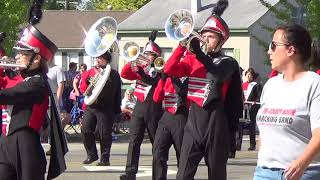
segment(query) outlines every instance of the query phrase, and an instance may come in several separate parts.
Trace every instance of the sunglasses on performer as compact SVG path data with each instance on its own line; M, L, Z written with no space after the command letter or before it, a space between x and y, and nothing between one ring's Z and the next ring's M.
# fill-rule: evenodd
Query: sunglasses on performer
M289 46L291 45L286 43L276 42L272 41L269 45L269 49L272 49L270 50L275 51L277 46Z

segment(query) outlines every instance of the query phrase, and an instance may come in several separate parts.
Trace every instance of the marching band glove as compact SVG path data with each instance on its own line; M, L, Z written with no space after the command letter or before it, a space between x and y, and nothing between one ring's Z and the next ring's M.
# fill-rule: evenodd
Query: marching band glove
M160 73L160 77L163 81L164 80L167 78L167 74L165 74L162 70Z
M141 66L137 66L138 69L137 72L140 76L144 76L145 74L145 73L142 67Z
M198 55L199 53L203 53L204 54L201 49L200 45L200 41L196 38L193 38L190 43L190 51L195 54Z

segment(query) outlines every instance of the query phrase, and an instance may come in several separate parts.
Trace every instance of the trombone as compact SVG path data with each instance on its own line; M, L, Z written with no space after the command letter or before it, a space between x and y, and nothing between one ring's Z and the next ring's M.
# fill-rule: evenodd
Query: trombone
M207 54L207 41L201 37L201 35L193 30L194 28L194 18L190 11L185 9L179 9L172 13L168 18L165 25L165 32L168 38L173 40L180 41L186 40L189 37L191 37L187 40L186 45L187 43L187 47L190 51L190 44L193 39L193 38L197 38L201 43L201 48L204 53Z

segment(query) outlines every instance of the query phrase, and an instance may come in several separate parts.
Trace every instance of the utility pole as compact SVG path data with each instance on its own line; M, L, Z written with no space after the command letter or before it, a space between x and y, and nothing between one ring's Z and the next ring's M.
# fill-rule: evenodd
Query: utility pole
M69 4L69 0L65 0L65 10L69 10L70 9Z

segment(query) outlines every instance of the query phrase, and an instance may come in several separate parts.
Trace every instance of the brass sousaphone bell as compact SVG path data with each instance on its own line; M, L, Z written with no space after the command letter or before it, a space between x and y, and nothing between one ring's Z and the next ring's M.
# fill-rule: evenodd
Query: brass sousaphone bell
M117 36L117 23L115 19L111 17L103 17L94 23L91 27L86 36L84 45L86 53L91 56L95 58L101 56L107 51L111 49L117 49L117 42L116 44ZM90 105L94 103L98 97L102 90L110 74L111 68L110 64L107 64L106 68L101 70L96 76L90 79L90 84L84 94L85 98L84 97L84 102L86 105Z

